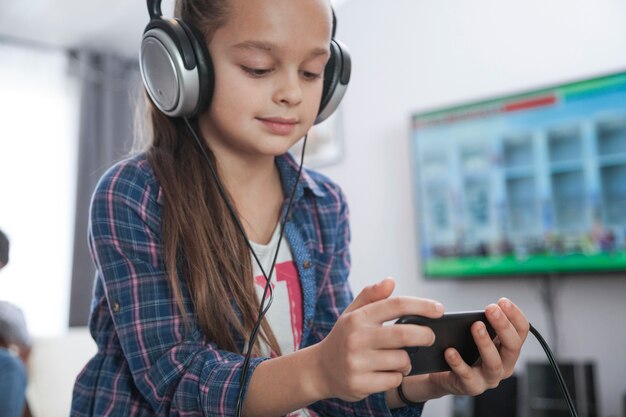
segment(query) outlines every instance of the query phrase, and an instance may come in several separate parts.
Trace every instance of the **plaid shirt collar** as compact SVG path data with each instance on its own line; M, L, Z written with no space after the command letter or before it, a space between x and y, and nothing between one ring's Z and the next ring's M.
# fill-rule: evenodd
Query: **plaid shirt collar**
M298 175L299 164L289 152L276 157L276 165L279 171L285 196L289 196ZM294 200L297 201L304 195L305 189L309 190L317 197L324 197L325 193L315 179L314 180L304 167L301 173L301 180L299 181ZM160 187L157 197L157 201L161 206L163 203L163 193Z

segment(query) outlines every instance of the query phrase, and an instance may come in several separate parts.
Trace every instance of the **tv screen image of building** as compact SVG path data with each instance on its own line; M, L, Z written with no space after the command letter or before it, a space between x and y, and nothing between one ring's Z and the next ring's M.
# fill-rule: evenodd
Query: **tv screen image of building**
M413 115L411 140L421 264L426 277L463 277L497 275L524 275L626 270L626 73L619 73L544 89Z

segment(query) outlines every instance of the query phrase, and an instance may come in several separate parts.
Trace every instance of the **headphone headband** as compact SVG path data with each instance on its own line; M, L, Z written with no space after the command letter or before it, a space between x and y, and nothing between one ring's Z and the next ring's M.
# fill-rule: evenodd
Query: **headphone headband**
M151 20L159 18L162 16L161 7L161 0L147 0L148 9Z

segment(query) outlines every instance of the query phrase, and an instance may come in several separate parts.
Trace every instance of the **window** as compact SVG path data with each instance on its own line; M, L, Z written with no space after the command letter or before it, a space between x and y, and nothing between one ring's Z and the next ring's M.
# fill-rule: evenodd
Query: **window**
M0 129L0 226L11 240L10 262L0 273L0 298L14 303L24 310L30 331L35 336L51 336L64 333L67 328L73 240L77 143L79 86L77 80L68 74L69 60L64 51L32 49L0 44Z

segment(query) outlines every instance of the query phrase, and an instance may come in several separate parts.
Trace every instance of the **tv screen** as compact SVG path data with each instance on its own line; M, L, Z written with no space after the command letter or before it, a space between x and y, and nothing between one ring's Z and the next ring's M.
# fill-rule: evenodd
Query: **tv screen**
M412 115L411 135L421 264L426 278L551 274L626 270L626 72L624 72L422 113Z

